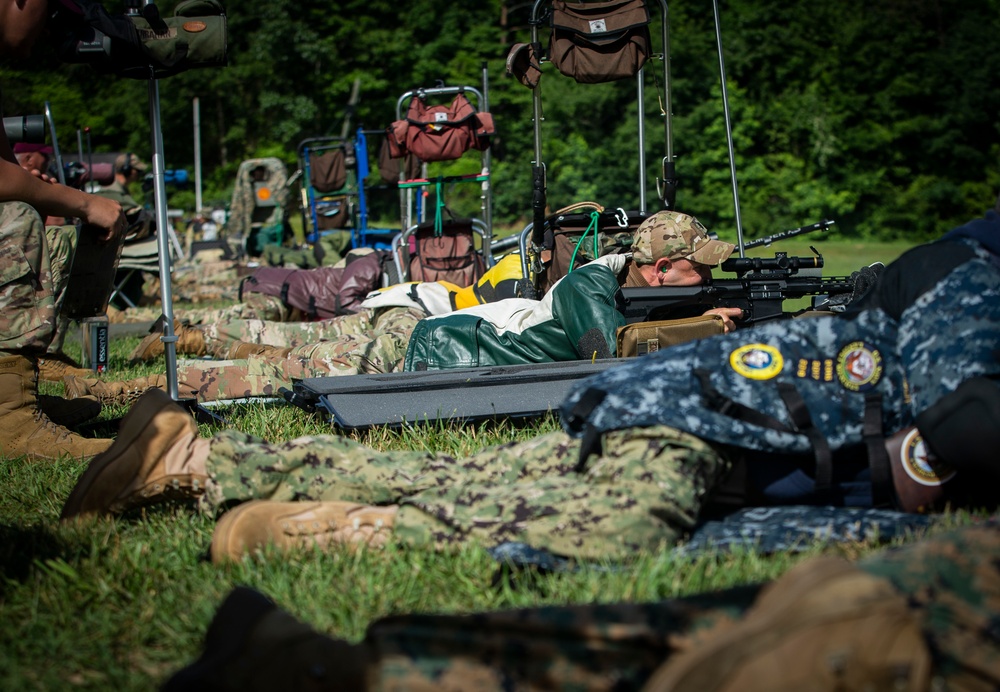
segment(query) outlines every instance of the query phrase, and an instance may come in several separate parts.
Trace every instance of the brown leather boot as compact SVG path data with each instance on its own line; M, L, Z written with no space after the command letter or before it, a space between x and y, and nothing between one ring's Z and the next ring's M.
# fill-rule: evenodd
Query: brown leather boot
M103 404L113 404L126 405L136 400L145 392L150 389L166 389L167 383L166 375L149 375L125 381L106 382L97 378L83 378L68 374L63 380L67 399L74 399L85 396L94 396Z
M100 414L103 407L101 403L96 397L88 395L77 398L71 400L56 396L38 394L37 399L37 406L52 422L60 426L73 427L96 418Z
M62 520L89 514L118 513L142 506L173 499L195 499L203 493L207 476L205 469L209 440L198 437L198 429L194 419L165 392L154 389L141 396L121 424L118 436L110 448L91 462L66 501L61 516Z
M184 325L175 320L174 331L176 337L175 348L178 355L202 356L206 354L206 343L204 333L197 328ZM163 335L162 330L156 330L146 336L134 350L130 356L130 363L149 362L165 354L165 347L161 339Z
M88 368L83 368L66 356L61 354L47 354L38 359L38 367L39 379L47 381L58 382L62 381L63 377L67 375L74 375L84 377L88 377L93 375L94 371Z
M250 343L237 340L233 342L226 356L227 359L245 359L252 356L276 360L285 358L292 349L289 347L279 347L263 344Z
M342 544L366 544L370 546L383 546L391 537L398 506L369 506L347 502L285 502L257 500L242 504L225 513L219 521L213 534L210 551L213 562L219 563L236 560L267 545L273 545L282 550L315 546L323 547Z
M89 458L99 454L110 447L112 440L108 439L84 438L53 422L38 408L37 395L37 381L34 360L21 356L10 355L0 357L0 449L6 457L26 456L33 460L53 460L68 456L75 458Z

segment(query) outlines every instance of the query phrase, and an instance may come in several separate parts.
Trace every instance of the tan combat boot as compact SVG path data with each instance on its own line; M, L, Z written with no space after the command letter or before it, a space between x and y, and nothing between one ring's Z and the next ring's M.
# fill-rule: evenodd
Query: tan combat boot
M26 357L12 355L0 357L0 449L6 457L26 456L34 460L52 460L67 456L75 458L91 458L111 447L112 439L84 438L53 422L39 408L37 398L37 381L34 361Z
M74 399L85 396L95 396L102 404L113 404L126 405L136 400L145 392L150 389L166 389L167 383L166 375L149 375L125 381L106 382L97 378L83 378L71 375L67 375L64 380L66 399Z
M285 502L258 500L244 503L225 513L216 525L211 544L210 551L213 562L218 563L236 560L267 545L273 545L281 550L317 546L323 547L342 544L366 544L370 546L382 546L390 539L398 509L395 505L379 507L346 502Z
M186 326L175 320L174 331L177 340L175 344L176 353L180 355L201 356L207 354L205 336L202 331L194 327ZM146 336L135 349L130 356L130 363L149 362L165 354L165 347L161 339L163 332L158 330Z
M88 368L81 367L66 356L53 354L47 354L38 359L38 374L39 378L46 381L57 382L62 381L64 376L68 375L72 375L84 377L92 376L95 372Z
M198 429L193 417L173 401L167 393L154 389L141 396L129 413L122 421L118 436L110 448L91 462L66 501L61 514L62 519L94 514L118 513L142 506L173 499L195 499L203 493L207 479L205 464L208 454L209 440L198 437Z
M279 347L263 344L250 343L237 340L233 342L228 351L225 358L237 360L252 357L261 357L270 360L279 360L285 358L292 349L289 347Z

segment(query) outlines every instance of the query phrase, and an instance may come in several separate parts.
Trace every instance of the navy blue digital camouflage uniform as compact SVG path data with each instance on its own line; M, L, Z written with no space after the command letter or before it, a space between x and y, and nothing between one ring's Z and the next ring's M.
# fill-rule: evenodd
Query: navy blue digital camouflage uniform
M417 450L381 452L338 436L311 436L274 444L234 431L222 431L212 439L206 466L209 477L201 508L214 515L244 500L329 501L400 505L392 531L400 542L446 549L471 541L487 546L520 541L557 555L588 559L619 559L684 538L732 480L731 460L755 452L762 463L741 464L759 497L743 498L756 504L812 504L872 507L872 481L864 443L866 407L878 421L877 442L881 448L884 436L913 424L919 409L966 377L998 374L1000 366L993 354L1000 335L1000 272L988 253L964 242L921 246L911 258L936 260L942 270L910 272L906 258L887 267L874 301L852 315L783 321L671 348L610 370L578 387L564 405L561 416L568 430L490 448L464 459ZM820 489L809 462L820 440L830 449L829 477ZM716 408L706 407L704 392L715 391ZM987 229L1000 225L994 214ZM797 415L788 413L799 398Z
M750 451L750 456L768 463L748 463L750 482L763 502L865 505L871 503L871 479L864 446L865 404L879 406L880 435L887 436L914 424L918 416L970 378L985 377L995 384L1000 373L1000 267L995 252L1000 236L1000 216L991 211L984 217L950 233L940 241L913 249L889 266L873 292L846 315L769 323L747 330L672 347L578 383L560 409L565 428L588 444L610 430L656 425L675 427L709 442ZM816 456L816 445L826 445L835 460L828 490L816 493L817 472L802 460Z

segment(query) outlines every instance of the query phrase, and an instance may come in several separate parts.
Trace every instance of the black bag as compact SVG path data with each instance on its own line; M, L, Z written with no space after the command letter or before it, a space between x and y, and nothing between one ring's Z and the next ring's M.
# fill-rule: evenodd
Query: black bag
M643 0L615 0L607 2L570 3L556 0L552 4L552 31L549 53L550 62L562 73L581 83L596 83L612 81L636 75L650 55L649 12Z

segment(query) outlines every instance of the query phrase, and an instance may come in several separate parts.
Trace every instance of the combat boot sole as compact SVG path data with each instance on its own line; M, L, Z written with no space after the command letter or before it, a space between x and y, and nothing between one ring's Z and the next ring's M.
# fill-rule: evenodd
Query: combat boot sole
M166 392L154 389L147 392L139 399L122 422L117 438L107 451L94 458L79 480L63 507L61 519L100 513L117 513L162 500L189 498L203 490L205 477L195 475L168 475L160 466L173 443L186 433L197 433L197 426L192 417L174 402Z
M323 547L335 545L364 544L375 547L384 545L391 537L398 506L376 507L347 502L284 502L257 500L239 505L225 514L219 521L213 534L210 551L213 562L220 563L238 559L270 544L281 550L307 548L316 545Z

